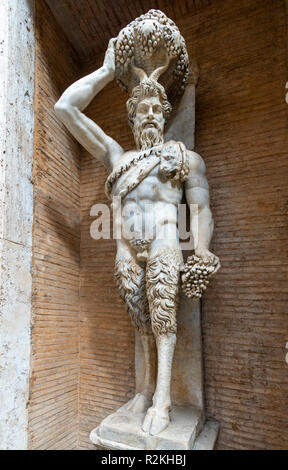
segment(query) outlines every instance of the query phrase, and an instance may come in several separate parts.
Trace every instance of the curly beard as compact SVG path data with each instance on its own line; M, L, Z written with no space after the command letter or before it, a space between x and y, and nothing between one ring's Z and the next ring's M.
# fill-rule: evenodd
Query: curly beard
M163 134L162 130L158 127L148 128L142 128L142 126L138 126L140 127L134 129L134 137L136 145L138 150L145 150L157 145L161 144L164 142L163 138Z

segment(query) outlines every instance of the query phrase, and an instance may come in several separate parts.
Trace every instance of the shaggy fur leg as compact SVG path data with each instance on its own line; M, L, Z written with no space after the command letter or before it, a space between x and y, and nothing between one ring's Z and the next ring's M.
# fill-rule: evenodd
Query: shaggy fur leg
M152 435L156 435L165 429L170 424L169 413L171 406L170 390L171 380L171 373L174 350L176 342L176 315L178 304L179 282L179 276L181 261L178 251L168 250L166 252L150 259L147 266L147 294L149 302L153 332L156 338L158 357L158 366L157 385L155 393L153 397L153 406L148 409L144 420L142 426L143 431L148 432Z
M120 295L125 304L127 310L133 324L141 334L149 333L150 327L150 319L148 302L147 300L145 286L145 270L135 262L135 261L132 257L128 260L116 259L115 272L115 278L119 289Z
M179 287L181 258L178 251L166 249L166 251L152 257L148 260L146 274L147 278L146 283L151 319L152 329L155 336L171 333L176 333L177 326L176 315L179 299Z
M144 412L151 405L153 393L155 389L156 373L156 361L155 342L152 334L148 302L146 297L145 276L145 271L132 257L124 259L119 256L116 260L115 278L118 285L121 297L125 303L127 310L134 325L140 333L144 352L145 366L145 370L144 379L138 393L125 405L127 410L135 413L140 412Z

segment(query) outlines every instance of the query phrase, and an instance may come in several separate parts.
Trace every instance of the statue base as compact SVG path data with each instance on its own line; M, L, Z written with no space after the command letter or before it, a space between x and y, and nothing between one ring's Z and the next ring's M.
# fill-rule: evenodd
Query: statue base
M207 420L203 428L203 414L201 409L191 406L174 406L170 414L171 422L167 428L156 436L151 435L142 431L141 426L146 413L135 413L125 410L123 406L116 412L105 418L100 425L91 432L90 437L92 443L103 448L111 450L212 450L217 439L219 428L218 422Z

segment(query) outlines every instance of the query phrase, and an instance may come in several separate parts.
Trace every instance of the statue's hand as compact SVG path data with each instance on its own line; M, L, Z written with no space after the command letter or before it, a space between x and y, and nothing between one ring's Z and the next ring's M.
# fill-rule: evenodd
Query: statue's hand
M195 251L195 255L202 259L204 263L208 263L214 265L216 268L214 272L214 274L218 271L221 266L219 258L207 249L205 248L196 248Z
M111 38L109 42L108 47L106 51L104 60L103 64L104 68L105 66L109 72L112 76L113 79L115 75L115 46L117 39L118 38Z

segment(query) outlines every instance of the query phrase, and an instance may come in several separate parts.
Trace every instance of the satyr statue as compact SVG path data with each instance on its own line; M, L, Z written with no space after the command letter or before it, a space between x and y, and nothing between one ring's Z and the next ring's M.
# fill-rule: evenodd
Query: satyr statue
M117 243L115 274L120 293L134 326L140 332L145 358L146 368L142 388L126 406L127 410L146 413L142 425L142 430L153 435L160 433L169 425L171 368L176 340L177 312L181 275L185 292L199 298L207 284L207 277L219 268L219 259L208 250L213 230L213 221L209 204L209 190L205 172L205 164L198 154L186 148L182 142L172 141L164 142L164 126L172 110L165 89L158 81L168 68L170 62L169 55L163 56L162 64L147 72L134 61L131 52L126 55L130 58L130 74L137 83L131 90L131 96L127 102L128 120L133 132L136 146L134 150L126 151L94 122L84 114L84 110L100 91L115 78L115 69L118 59L119 67L124 63L117 47L117 39L111 39L102 65L98 70L74 83L63 94L55 106L55 112L71 133L91 154L105 165L110 174L106 182L106 193L109 199L120 197L124 216L116 221L123 230L122 238ZM192 235L197 242L194 256L184 265L177 229L177 208L182 199L184 190L188 204L198 205L198 224L191 222ZM134 226L131 237L124 229L128 220ZM144 230L149 225L149 237ZM127 43L129 49L129 37Z

